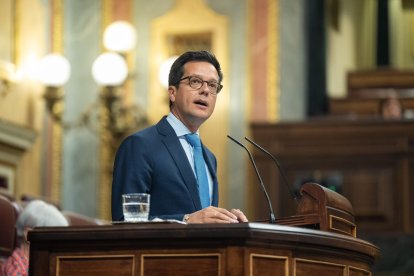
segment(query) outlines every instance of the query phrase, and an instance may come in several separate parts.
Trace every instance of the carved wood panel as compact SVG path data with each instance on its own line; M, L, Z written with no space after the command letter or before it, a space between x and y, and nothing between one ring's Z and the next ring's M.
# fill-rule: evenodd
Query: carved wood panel
M297 192L304 183L312 181L335 190L346 197L353 206L358 230L367 231L398 231L413 232L413 203L414 191L413 187L414 122L410 121L390 122L366 121L341 121L315 121L307 123L261 124L252 125L254 140L267 149L278 158L287 176L289 186ZM262 174L263 180L268 189L278 217L290 216L295 214L296 206L271 159L256 151L254 155ZM258 189L253 189L250 197L251 207L255 209L254 218L267 219L268 208L263 196Z

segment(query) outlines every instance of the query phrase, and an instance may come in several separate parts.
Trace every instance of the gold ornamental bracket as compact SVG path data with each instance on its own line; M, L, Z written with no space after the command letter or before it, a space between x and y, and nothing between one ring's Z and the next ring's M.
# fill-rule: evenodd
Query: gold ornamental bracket
M54 121L58 122L62 122L63 110L63 102L64 96L62 87L56 87L50 86L45 88L45 92L43 96L47 108Z
M11 63L0 60L0 98L5 96L10 93L11 86L15 81L15 65Z
M63 101L64 97L63 86L66 84L70 77L71 71L71 67L69 62L64 56L54 53L45 55L38 63L39 74L38 78L45 88L44 98L46 103L47 108L53 119L58 123L62 123L63 108Z
M99 202L99 217L103 219L110 219L110 205L107 204L110 200L112 172L114 159L116 150L124 137L129 134L147 125L147 117L143 110L136 104L127 104L126 95L129 79L134 73L129 67L127 62L129 54L134 49L136 42L136 37L134 28L129 22L123 21L115 21L106 28L103 35L104 45L107 51L98 56L94 62L92 68L92 74L95 81L101 89L100 94L99 124L100 142L102 146L100 148L100 165L101 169L98 193Z

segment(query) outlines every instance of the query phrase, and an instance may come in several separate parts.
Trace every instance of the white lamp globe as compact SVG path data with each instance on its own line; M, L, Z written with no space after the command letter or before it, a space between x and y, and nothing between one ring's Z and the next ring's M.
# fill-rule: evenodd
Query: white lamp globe
M58 54L48 54L42 58L39 62L39 66L38 75L39 81L43 83L45 86L54 87L60 87L64 85L69 79L71 71L71 67L70 64L66 58Z
M107 50L117 52L123 53L127 52L131 50L135 47L136 43L136 33L133 25L128 22L124 21L116 21L110 25L105 29L104 34L103 40L104 46Z
M117 53L108 52L100 55L96 58L93 64L92 69L92 74L95 81L98 85L103 86L118 86L122 84L126 79L128 75L128 68L125 59Z
M164 88L168 88L168 80L169 74L171 67L174 62L178 57L179 56L173 56L165 60L160 64L159 73L159 80L161 84Z

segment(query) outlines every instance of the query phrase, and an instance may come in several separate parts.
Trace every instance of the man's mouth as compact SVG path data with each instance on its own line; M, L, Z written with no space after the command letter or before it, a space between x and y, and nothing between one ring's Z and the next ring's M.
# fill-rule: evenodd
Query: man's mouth
M194 103L201 106L206 107L208 106L207 102L202 100L198 100L194 101Z

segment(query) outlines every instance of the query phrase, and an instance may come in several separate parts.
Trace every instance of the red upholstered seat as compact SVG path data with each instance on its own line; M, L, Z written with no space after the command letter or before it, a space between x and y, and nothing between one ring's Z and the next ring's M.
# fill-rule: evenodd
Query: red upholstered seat
M17 206L11 201L7 198L1 195L0 196L0 257L5 258L9 257L17 244L17 239L16 222L18 214Z

